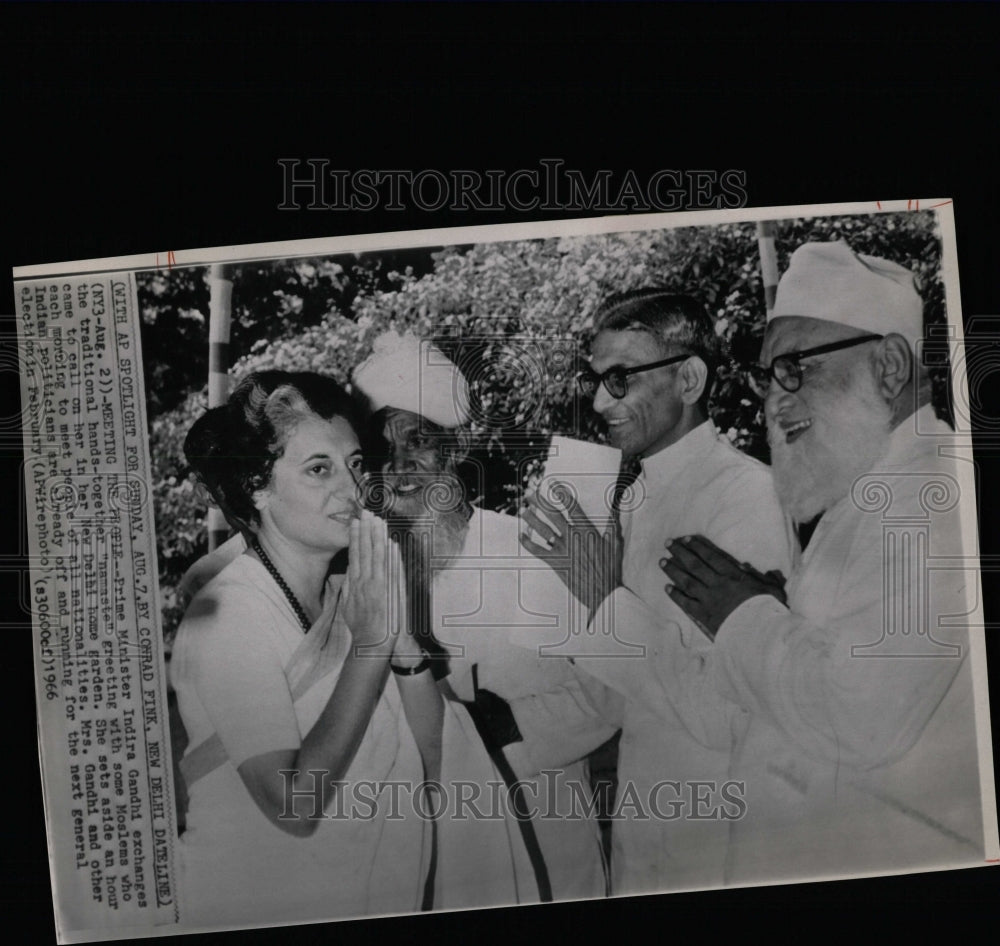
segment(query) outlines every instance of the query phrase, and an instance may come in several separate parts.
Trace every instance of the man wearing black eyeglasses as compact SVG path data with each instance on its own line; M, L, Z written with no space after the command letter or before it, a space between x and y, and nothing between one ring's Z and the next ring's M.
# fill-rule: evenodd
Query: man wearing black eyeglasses
M635 501L622 504L620 545L610 536L600 537L574 504L566 517L532 497L523 513L524 523L548 542L549 548L523 535L522 544L540 558L548 560L591 614L590 628L573 641L576 667L624 695L626 703L620 748L618 797L624 808L612 827L612 885L616 894L721 885L728 838L728 821L739 808L723 804L720 794L728 778L734 726L741 725L740 709L715 694L694 693L698 705L689 708L684 682L667 694L653 670L664 636L674 637L695 681L709 643L695 623L663 596L663 577L657 565L666 538L699 532L762 571L789 569L789 538L768 468L733 447L710 422L707 407L720 349L712 320L697 299L649 287L610 298L597 311L590 363L579 377L580 386L606 424L609 443L641 461L642 471L633 489ZM602 655L603 646L614 638L644 647L644 655ZM626 799L638 797L644 817L630 817ZM699 792L703 802L694 805L692 793Z
M909 270L883 259L857 255L842 242L807 244L796 250L780 283L755 375L764 403L776 486L784 508L797 524L820 519L784 587L755 574L705 536L691 535L669 543L662 563L669 600L698 623L715 642L704 663L703 683L741 707L749 719L733 756L747 788L746 817L733 824L726 881L800 880L853 872L886 872L981 863L984 848L967 619L975 604L974 537L963 546L959 478L954 461L962 447L931 406L931 379L918 357L924 307ZM666 688L692 687L690 669L679 652L675 661L666 653L657 665Z

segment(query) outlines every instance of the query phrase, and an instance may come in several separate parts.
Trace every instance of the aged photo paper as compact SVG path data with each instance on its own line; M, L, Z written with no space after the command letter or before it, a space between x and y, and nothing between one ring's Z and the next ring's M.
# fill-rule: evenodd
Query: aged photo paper
M981 866L999 859L970 409L952 204L934 200L698 211L186 249L14 269L39 742L58 941L74 942L410 913ZM408 615L426 607L425 661L392 656L341 772L320 771L322 810L306 832L300 812L267 815L259 759L303 795L306 775L289 771L350 716L340 709L354 628L340 610L361 581L334 553L381 522L360 508L424 491L431 528L404 547ZM367 399L368 414L329 408L317 476L333 477L356 448L358 496L329 513L331 567L317 616L300 604L279 556L245 551L264 521L315 546L310 517L276 510L280 473L324 398L302 381L309 410L272 434L270 466L225 439L289 378L262 372L307 372L331 378L346 397ZM696 301L709 318L710 358L691 340L659 352L637 314L615 315L653 291ZM221 465L216 494L187 435L209 409L223 410L235 390L246 406L207 434ZM654 443L641 438L668 410L662 397L638 399L660 377L699 425ZM408 448L436 453L451 479L426 485L431 466L401 467L389 436L402 415L415 417ZM411 693L440 693L436 768L429 767ZM219 506L225 476L242 485L246 512ZM877 379L858 394L832 374Z

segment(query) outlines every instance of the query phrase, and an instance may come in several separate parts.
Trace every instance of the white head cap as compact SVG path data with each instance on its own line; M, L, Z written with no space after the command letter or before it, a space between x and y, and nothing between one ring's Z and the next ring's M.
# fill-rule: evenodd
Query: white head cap
M435 345L408 332L402 335L393 330L382 334L375 341L372 354L355 369L352 378L353 386L367 398L373 411L388 407L414 412L445 428L457 427L469 422L469 391L466 379L451 360Z
M923 337L923 303L915 287L913 272L885 259L854 253L844 241L805 243L793 253L787 270L779 282L774 307L767 320L788 316L798 316L826 320L876 334L900 333L913 345Z

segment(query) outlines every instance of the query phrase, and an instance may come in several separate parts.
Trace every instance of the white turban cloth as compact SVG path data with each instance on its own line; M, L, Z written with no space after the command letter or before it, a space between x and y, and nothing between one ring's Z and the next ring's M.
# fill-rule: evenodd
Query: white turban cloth
M419 338L410 332L402 335L393 330L382 334L375 340L372 354L354 370L352 380L354 387L367 398L373 411L388 407L414 412L444 428L455 428L470 421L468 383L455 364L431 341Z
M793 253L787 270L778 283L774 307L767 320L788 316L808 317L833 322L876 334L900 333L913 345L923 337L923 303L915 287L914 274L905 267L884 259L854 253L844 241L805 243Z

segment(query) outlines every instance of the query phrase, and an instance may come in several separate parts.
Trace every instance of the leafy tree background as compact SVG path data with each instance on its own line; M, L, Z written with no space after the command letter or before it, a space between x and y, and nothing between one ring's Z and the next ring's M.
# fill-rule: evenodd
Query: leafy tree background
M485 508L513 510L524 481L537 471L553 433L600 440L600 424L575 390L575 372L589 344L595 307L609 294L650 284L696 295L706 304L730 358L720 369L710 407L715 424L740 448L767 461L767 448L760 402L750 390L744 365L756 359L766 322L755 223L739 223L667 230L505 242L348 256L260 262L233 266L232 379L261 368L320 371L348 384L352 368L368 355L375 337L390 327L434 338L459 364L471 384L476 445L468 468ZM169 642L180 617L174 588L188 566L206 550L206 499L184 461L182 446L188 427L206 407L209 297L206 268L146 272L138 275L164 630ZM774 224L780 273L794 250L805 241L846 239L853 250L887 258L911 268L918 276L929 324L945 324L940 237L933 211L796 219ZM946 366L935 368L935 405L940 415L950 417Z

